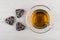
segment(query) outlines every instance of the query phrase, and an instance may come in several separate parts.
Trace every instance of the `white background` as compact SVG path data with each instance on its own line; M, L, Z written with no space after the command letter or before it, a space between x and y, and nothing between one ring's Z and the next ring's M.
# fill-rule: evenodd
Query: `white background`
M60 0L0 0L0 40L60 40ZM22 31L16 31L16 30L15 26L16 22L20 21L21 22L25 25L26 25L25 18L26 14L31 7L35 6L36 5L45 5L49 7L49 8L54 12L52 13L54 17L55 15L55 20L54 18L55 22L54 20L54 25L52 29L51 30L47 32L42 34L38 34L33 32L29 29L30 28L26 26L26 29ZM6 18L10 16L12 16L16 17L15 14L15 10L20 8L21 8L22 8L26 10L24 15L19 19L16 19L16 21L14 25L12 26L9 25L5 23L5 20L4 22L5 18Z

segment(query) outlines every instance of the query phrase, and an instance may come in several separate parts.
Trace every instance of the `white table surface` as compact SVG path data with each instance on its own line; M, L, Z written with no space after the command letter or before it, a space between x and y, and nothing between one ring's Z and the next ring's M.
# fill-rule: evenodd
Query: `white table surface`
M0 0L0 40L60 40L60 0ZM45 5L49 7L53 12L52 14L55 14L52 16L55 16L55 19L53 28L49 31L45 33L42 34L38 34L33 32L29 29L30 28L26 26L26 29L22 31L16 31L15 26L16 22L20 21L21 22L25 25L26 25L25 18L26 14L31 7L35 5ZM10 16L15 16L16 18L15 14L15 10L20 8L21 8L22 8L26 10L25 14L19 19L16 19L16 21L14 25L12 26L9 25L4 22L5 18L6 18Z

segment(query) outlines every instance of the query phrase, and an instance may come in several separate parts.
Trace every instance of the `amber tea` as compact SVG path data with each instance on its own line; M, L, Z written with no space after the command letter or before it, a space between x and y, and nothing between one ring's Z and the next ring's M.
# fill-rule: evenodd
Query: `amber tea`
M34 11L31 16L31 22L33 26L34 27L38 29L42 29L47 27L49 25L50 19L48 12L42 9L38 9Z

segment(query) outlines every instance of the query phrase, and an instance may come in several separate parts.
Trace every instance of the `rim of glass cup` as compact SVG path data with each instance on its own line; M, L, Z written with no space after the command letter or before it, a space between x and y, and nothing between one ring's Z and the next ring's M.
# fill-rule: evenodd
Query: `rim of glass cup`
M48 31L52 28L54 24L53 23L53 18L54 20L51 9L48 7L44 5L37 5L35 6L34 6L27 12L26 17L26 23L29 28L34 32L37 33L41 33L39 34L44 33ZM30 18L32 14L35 10L37 10L38 9L42 9L46 11L46 13L47 11L50 17L50 23L46 28L42 29L38 29L34 27L33 26L30 21Z

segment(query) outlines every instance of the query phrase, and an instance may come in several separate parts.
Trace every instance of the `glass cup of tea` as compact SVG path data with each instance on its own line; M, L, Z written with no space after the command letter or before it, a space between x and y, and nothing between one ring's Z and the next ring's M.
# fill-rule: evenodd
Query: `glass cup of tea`
M26 16L26 23L29 28L34 32L39 33L44 33L50 30L53 26L53 19L54 21L53 17L52 12L50 8L44 5L35 5L37 6L33 6L28 12Z

